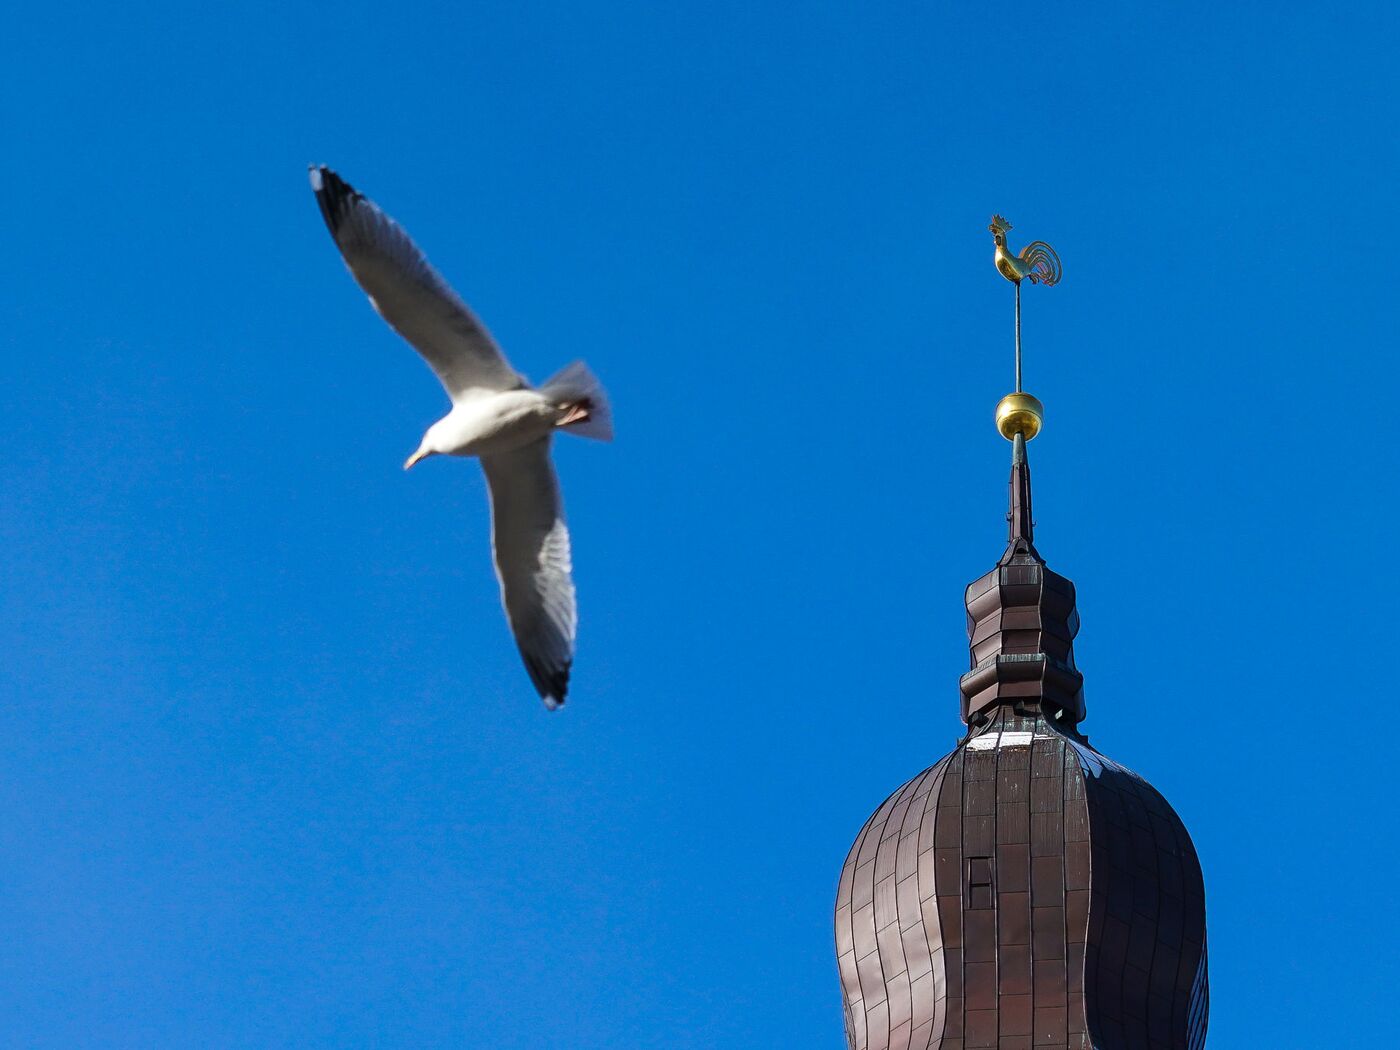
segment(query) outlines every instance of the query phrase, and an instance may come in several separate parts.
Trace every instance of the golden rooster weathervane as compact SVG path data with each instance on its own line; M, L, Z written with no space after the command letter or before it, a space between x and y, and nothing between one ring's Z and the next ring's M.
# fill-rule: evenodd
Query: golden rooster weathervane
M1062 270L1058 255L1050 245L1041 241L1032 241L1018 253L1012 253L1007 244L1006 234L1012 228L1010 223L1000 215L994 215L988 228L994 234L995 248L994 261L999 272L1015 285L1015 392L1004 397L997 407L996 420L999 431L1008 441L1020 434L1024 440L1031 440L1040 430L1043 419L1043 406L1039 400L1022 390L1021 313L1021 281L1028 279L1033 283L1050 286L1059 282Z

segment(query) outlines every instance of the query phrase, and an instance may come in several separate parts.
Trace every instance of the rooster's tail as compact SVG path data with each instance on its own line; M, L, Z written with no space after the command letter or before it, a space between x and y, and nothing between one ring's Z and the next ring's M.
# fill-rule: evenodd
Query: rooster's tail
M1030 271L1027 275L1032 282L1050 286L1058 283L1063 273L1058 255L1050 245L1041 241L1033 241L1020 252L1020 257L1028 266Z

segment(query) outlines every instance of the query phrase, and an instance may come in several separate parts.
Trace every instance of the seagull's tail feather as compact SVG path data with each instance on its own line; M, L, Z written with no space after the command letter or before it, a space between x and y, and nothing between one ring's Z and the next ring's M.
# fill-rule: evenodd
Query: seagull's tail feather
M569 365L545 382L540 389L541 393L558 404L579 410L559 425L568 432L602 441L611 441L613 437L612 416L606 393L598 379L580 360Z

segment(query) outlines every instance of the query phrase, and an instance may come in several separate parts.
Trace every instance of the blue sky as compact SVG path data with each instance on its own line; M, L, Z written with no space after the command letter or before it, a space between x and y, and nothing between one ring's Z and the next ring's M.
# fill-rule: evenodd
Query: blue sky
M1193 832L1207 875L1215 1047L1384 1046L1397 979L1395 768L1385 741L1394 562L1396 11L1389 5L481 4L53 4L11 10L0 35L0 123L6 140L0 249L0 1025L6 1045L45 1047L841 1048L830 909L844 852L881 798L954 745L964 647L962 589L1001 553L1008 450L990 416L1010 381L1010 289L991 269L990 213L1060 250L1064 284L1026 294L1026 385L1048 404L1047 429L1032 447L1040 551L1078 585L1091 739L1165 792ZM548 716L525 680L498 608L479 470L447 459L399 470L446 401L429 372L375 317L337 259L305 180L308 162L329 163L400 219L533 379L583 356L607 382L617 412L617 443L558 442L581 600L580 650L569 707Z

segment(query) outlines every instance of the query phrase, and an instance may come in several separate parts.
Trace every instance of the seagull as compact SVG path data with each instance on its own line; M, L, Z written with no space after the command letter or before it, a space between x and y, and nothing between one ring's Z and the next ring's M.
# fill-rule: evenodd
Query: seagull
M429 427L404 470L435 454L479 458L491 496L493 553L504 609L529 677L547 708L554 711L564 703L573 659L577 619L569 540L558 482L549 451L556 429L606 442L612 439L611 411L603 388L583 362L574 362L536 389L512 368L484 326L431 265L400 225L326 166L311 165L310 181L325 222L350 272L381 317L420 354L444 386L453 406L447 415Z

